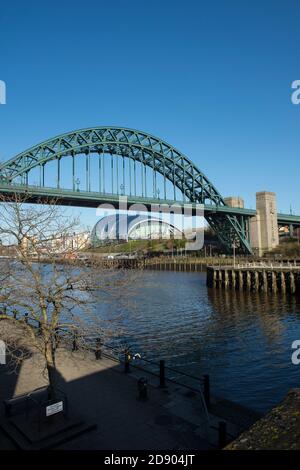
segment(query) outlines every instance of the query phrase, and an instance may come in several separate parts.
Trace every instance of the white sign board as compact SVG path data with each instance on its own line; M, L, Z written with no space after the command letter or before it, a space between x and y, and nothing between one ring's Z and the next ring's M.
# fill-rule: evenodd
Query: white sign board
M46 407L46 415L47 417L58 413L63 411L63 401L61 401L54 404L50 405Z

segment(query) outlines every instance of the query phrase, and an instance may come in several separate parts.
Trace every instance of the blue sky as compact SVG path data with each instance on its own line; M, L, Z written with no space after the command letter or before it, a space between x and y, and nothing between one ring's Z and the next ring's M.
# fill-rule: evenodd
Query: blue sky
M213 182L222 194L243 196L248 207L255 207L255 191L266 190L277 191L279 209L288 213L291 205L295 212L300 213L299 187L300 153L300 106L291 104L291 83L300 78L299 46L300 42L300 1L254 0L192 1L163 0L67 1L13 1L1 3L0 20L0 78L7 84L7 105L0 105L0 159L5 160L32 145L66 131L97 125L117 125L144 130L160 137L177 147L197 164ZM80 210L84 221L92 224L95 218L95 210Z

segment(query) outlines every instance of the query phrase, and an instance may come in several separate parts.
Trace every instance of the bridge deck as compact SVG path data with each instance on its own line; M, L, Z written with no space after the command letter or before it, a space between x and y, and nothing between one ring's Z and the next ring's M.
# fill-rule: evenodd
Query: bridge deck
M117 195L105 193L82 191L75 191L64 189L40 187L34 186L8 185L0 184L0 194L8 197L13 194L28 195L28 202L35 203L48 200L53 198L57 200L57 204L64 205L82 207L97 207L101 204L111 204L114 208L119 208L120 200L121 195ZM201 208L201 204L180 201L146 198L134 196L126 196L128 206L128 210L137 210L137 207L129 207L138 204L143 204L147 210L154 206L161 206L163 205L183 207L189 205L192 209L194 213ZM241 215L252 217L256 215L256 211L251 209L234 208L227 206L218 206L207 203L204 207L204 211L211 214L218 213Z

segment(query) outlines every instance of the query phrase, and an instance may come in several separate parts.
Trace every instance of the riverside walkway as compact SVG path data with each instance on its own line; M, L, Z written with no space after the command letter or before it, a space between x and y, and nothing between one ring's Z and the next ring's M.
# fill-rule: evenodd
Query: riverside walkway
M71 407L71 411L82 417L87 421L97 425L97 430L82 435L58 447L65 449L120 449L192 449L211 448L201 435L205 431L198 428L203 426L203 415L200 403L194 403L199 418L198 423L182 418L181 413L174 413L176 406L169 390L162 391L153 387L149 390L149 400L143 403L137 399L137 387L135 374L125 375L121 366L114 361L107 358L97 361L93 359L93 355L77 352L71 354L67 351L59 350L57 361L59 376L59 385L68 395ZM48 383L41 375L43 366L41 359L36 356L24 361L17 376L5 374L2 368L0 398L3 399L9 396L23 394ZM0 448L12 448L12 444L2 435Z
M207 421L199 395L191 393L179 386L171 383L166 389L159 389L149 376L149 399L144 402L137 400L137 379L145 374L135 369L129 374L124 374L124 365L108 358L96 360L93 354L88 352L71 352L62 348L57 351L57 367L59 375L59 387L67 393L69 399L71 412L83 418L86 422L98 425L96 429L55 447L63 449L136 450L193 450L218 448L218 434L214 429L220 420L227 420L228 432L236 436L249 427L255 420L237 406L227 406L230 402L214 399L210 410L209 423L212 428L207 429ZM34 354L29 358L25 359L16 374L8 374L4 366L0 367L0 400L29 392L48 383L43 374L43 362L40 356ZM12 443L0 430L0 449L15 448ZM240 424L243 416L246 420L241 430ZM4 412L2 408L0 420L4 420Z

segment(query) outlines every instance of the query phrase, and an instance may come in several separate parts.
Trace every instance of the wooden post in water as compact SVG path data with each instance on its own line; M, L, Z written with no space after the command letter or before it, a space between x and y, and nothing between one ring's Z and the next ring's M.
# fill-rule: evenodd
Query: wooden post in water
M293 295L296 291L295 276L293 272L290 272L290 291Z
M238 271L239 283L239 290L242 291L243 289L243 274L242 270L240 270Z
M213 288L216 288L217 284L217 274L215 269L213 269Z
M251 273L248 269L246 273L246 278L247 290L250 291L251 289Z
M257 291L259 290L259 274L257 270L255 270L254 273L254 290Z
M286 279L285 274L282 270L280 274L281 287L281 291L282 293L286 293Z
M229 284L228 274L228 270L226 269L224 269L224 285L225 289L227 289Z
M276 272L272 271L271 274L271 286L272 292L277 292L277 279Z
M232 288L234 291L236 288L236 274L235 270L232 270L231 272Z
M218 288L221 288L221 281L222 283L221 277L221 273L219 269L217 271L217 282Z
M262 291L267 292L268 290L268 285L267 274L265 270L262 270Z

